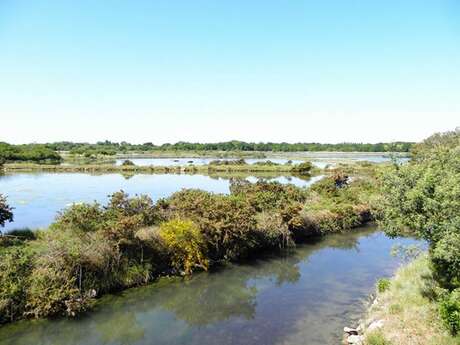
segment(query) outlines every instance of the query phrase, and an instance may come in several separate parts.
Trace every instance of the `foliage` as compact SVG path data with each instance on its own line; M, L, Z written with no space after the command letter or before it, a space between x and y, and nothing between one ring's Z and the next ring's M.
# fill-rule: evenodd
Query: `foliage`
M155 145L149 142L137 145L124 142L113 142L105 140L95 144L83 143L59 142L46 144L46 147L58 151L69 151L72 153L82 154L86 152L93 154L113 154L117 152L144 151L164 150L169 151L266 151L285 152L308 151L330 151L353 152L409 152L413 144L409 142L400 142L369 144L357 143L322 144L318 143L251 143L239 141L233 141L213 143L200 143L178 142L174 144L167 143L160 145Z
M436 134L414 147L413 159L411 163L403 166L395 165L392 170L384 175L382 187L384 194L381 207L381 224L388 233L393 236L412 233L428 241L430 248L429 252L433 274L440 286L451 291L460 287L460 260L458 256L460 247L460 130L440 134ZM454 307L443 299L441 310L443 319L450 318L445 315L454 315L449 311ZM457 332L456 328L451 325L449 330Z
M391 283L389 279L387 278L382 278L378 280L377 285L377 289L380 293L384 292L389 289Z
M256 223L253 210L249 202L240 196L232 195L228 196L220 195L192 189L193 190L185 190L175 193L162 205L163 211L168 219L180 218L192 220L201 230L209 251L210 258L214 260L225 260L234 259L246 255L251 246L252 238L252 231L255 227Z
M26 295L28 283L27 278L31 269L32 251L25 246L14 246L10 248L0 250L0 324L6 322L10 322L23 317L26 300Z
M1 193L0 196L0 227L3 227L7 221L12 223L13 219L13 214L12 212L13 208L7 204L6 197L4 197Z
M121 165L124 166L133 166L136 164L130 160L124 160Z
M460 233L453 231L458 231L458 227L457 229L453 229L445 234L437 243L432 245L430 252L431 256L431 261L434 275L443 287L450 289L454 289L460 287Z
M368 186L373 183L355 179L349 183L339 185L333 182L336 189L332 194L316 186L311 190L273 182L262 181L252 184L243 180L232 180L230 195L215 194L193 189L180 191L155 203L147 196L130 197L122 191L113 194L106 205L81 203L74 204L58 214L55 221L48 230L40 232L21 231L13 234L12 239L0 246L0 322L7 322L26 317L45 317L57 315L75 316L91 307L96 297L105 293L145 284L161 274L172 273L190 274L197 269L207 269L221 262L239 260L264 250L285 248L312 235L324 234L328 231L341 231L361 224L370 219L362 215L369 213L368 198L376 190ZM304 216L307 209L308 219Z
M313 168L313 164L310 162L304 162L296 165L292 168L292 172L295 173L302 175L309 175L311 172Z
M199 228L191 221L175 219L162 223L159 229L160 236L163 240L165 245L169 252L171 257L172 265L176 270L185 272L185 274L191 274L195 268L208 269L209 263L206 257L206 247Z
M36 144L20 145L11 145L0 141L0 162L8 162L27 161L41 163L51 163L55 164L60 163L62 159L60 155L56 152L45 145Z
M445 325L449 330L451 334L455 335L460 332L460 290L456 289L445 297L440 301L439 308L441 318Z

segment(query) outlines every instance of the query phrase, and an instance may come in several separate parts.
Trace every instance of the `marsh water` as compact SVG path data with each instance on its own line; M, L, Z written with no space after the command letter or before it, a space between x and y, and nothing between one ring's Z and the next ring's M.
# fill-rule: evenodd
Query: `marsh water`
M171 195L171 194L184 188L196 188L217 193L229 193L230 179L218 176L166 174L140 174L129 176L124 176L120 174L106 174L94 175L83 173L15 173L13 174L0 175L0 193L7 196L9 204L14 207L14 222L5 224L5 231L22 228L39 228L46 227L53 222L57 212L76 202L91 202L96 201L102 204L106 204L108 195L120 190L127 192L131 195L140 194L147 194L154 200ZM290 183L300 186L307 186L318 180L320 175L309 179L302 179L291 176L280 176L267 179L285 183ZM245 178L252 182L257 181L260 177L250 176Z
M339 162L354 162L365 161L373 163L379 163L391 161L392 154L351 153L323 152L312 152L310 153L295 153L292 158L275 157L259 158L244 158L245 162L249 164L253 164L263 162L270 161L277 164L286 164L289 162L292 164L298 164L306 161L310 161L319 168L323 168L328 165L333 165ZM214 160L236 160L239 158L219 158L215 157L181 158L139 158L127 156L127 158L116 159L114 164L120 165L128 158L135 164L139 166L178 166L195 165L199 166L208 164ZM401 162L407 161L408 157L398 156L397 160Z
M313 243L300 245L290 252L266 257L247 263L229 265L216 272L197 274L186 280L179 278L165 278L148 286L128 290L118 295L110 295L101 299L94 311L78 319L24 321L0 327L0 345L7 345L164 345L307 345L340 345L343 327L353 325L364 311L366 299L373 290L377 279L391 274L398 265L398 260L390 256L390 249L395 243L408 244L414 240L391 240L372 226L344 234L331 235Z

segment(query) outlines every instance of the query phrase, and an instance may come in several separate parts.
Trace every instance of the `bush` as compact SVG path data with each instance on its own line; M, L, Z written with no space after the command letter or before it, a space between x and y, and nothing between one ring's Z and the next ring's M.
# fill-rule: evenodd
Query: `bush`
M50 228L55 229L67 229L79 232L93 232L99 230L103 224L105 218L103 209L101 207L98 203L89 204L83 203L73 204L63 211L59 213L55 221Z
M299 164L298 164L293 167L292 167L291 171L294 173L296 173L302 175L309 175L311 172L313 168L313 166L311 162L304 162Z
M430 251L432 267L434 276L441 286L452 290L460 287L460 234L452 232L447 232L443 238L440 241L433 245Z
M460 330L460 290L457 289L443 298L440 302L439 307L440 316L442 320L445 325L449 330L452 335L457 335Z
M382 293L386 291L390 288L391 282L388 278L380 278L377 283L377 289L379 293Z
M6 322L11 322L23 317L24 310L26 303L26 293L28 285L28 276L32 268L32 260L33 252L27 246L16 246L6 249L0 250L0 324Z
M7 221L12 223L13 219L13 214L12 212L13 208L8 205L6 201L6 199L1 193L0 196L0 227L3 227Z
M121 165L124 166L135 166L135 163L130 160L124 160Z
M206 247L201 233L198 227L191 221L175 219L161 224L159 229L159 233L164 243L170 254L172 265L177 271L183 271L187 274L191 274L195 268L200 268L207 271L209 263L206 257Z
M279 209L283 207L288 203L295 202L302 202L306 200L307 195L306 191L292 185L284 185L278 182L257 181L256 183L251 183L246 180L232 179L230 185L230 191L232 195L237 195L246 199L255 210L257 212L267 211L268 210Z
M208 246L208 251L209 255L212 260L230 260L247 255L248 249L252 246L253 238L253 233L256 223L254 211L252 207L244 197L235 195L224 195L214 194L199 190L190 189L181 191L174 194L168 199L159 203L162 208L163 217L170 219L189 219L195 223L201 231L205 242Z
M280 213L270 212L263 212L256 215L257 224L256 231L256 242L258 247L263 248L282 248L289 247L294 245L292 234L289 230Z

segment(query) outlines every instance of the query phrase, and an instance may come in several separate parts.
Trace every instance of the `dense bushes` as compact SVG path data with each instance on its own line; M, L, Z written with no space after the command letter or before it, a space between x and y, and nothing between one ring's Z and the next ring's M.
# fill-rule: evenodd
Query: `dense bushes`
M229 195L215 194L199 190L183 190L155 203L147 196L130 197L121 191L111 196L107 205L94 204L75 204L60 213L48 230L36 233L32 236L16 236L14 242L0 243L0 322L7 322L26 317L45 317L55 315L75 315L91 307L96 297L108 292L145 284L161 274L189 274L197 270L204 270L223 262L242 259L266 249L278 249L292 246L294 242L332 231L340 231L363 223L370 218L360 216L369 211L368 200L369 188L359 179L339 185L333 175L321 183L330 186L326 189L317 187L310 190L273 182L258 182L254 184L240 180L232 181Z
M6 143L0 142L0 164L7 162L27 161L39 163L51 163L55 164L60 163L62 159L60 155L52 149L48 148L44 145L35 144L23 145L11 145Z
M159 231L160 236L163 240L171 258L171 263L174 268L179 271L184 271L185 274L191 274L195 268L200 268L207 271L209 264L208 260L206 257L206 246L201 231L193 222L176 219L161 224Z
M160 145L155 145L149 142L142 144L132 144L125 142L112 142L106 140L95 144L83 143L61 142L46 144L46 146L54 150L61 151L68 151L81 154L85 152L97 153L108 152L108 154L116 152L143 151L164 150L179 151L270 151L285 152L308 151L336 151L351 152L355 151L364 152L408 152L414 143L407 142L379 143L374 144L356 143L344 143L332 144L310 143L251 143L233 140L233 141L214 143L201 143L179 142L172 144L168 143Z
M460 287L460 261L459 257L460 247L460 130L442 134L436 134L414 148L414 155L411 163L403 166L395 165L394 169L385 175L383 181L383 187L384 197L381 204L381 223L388 233L395 236L409 232L416 234L429 242L431 266L434 276L441 287L451 291ZM460 313L450 315L450 324L454 323L451 318L458 318L457 321L460 325ZM446 314L449 308L444 308Z
M310 162L304 162L296 165L292 168L292 172L297 174L304 175L309 175L311 172L313 168L313 164Z
M0 196L0 228L4 226L6 221L10 222L13 221L13 217L12 208L7 204L6 199L1 193Z
M460 332L460 290L456 289L449 294L445 295L441 300L439 304L439 310L441 318L445 325L449 330L451 334L456 335Z

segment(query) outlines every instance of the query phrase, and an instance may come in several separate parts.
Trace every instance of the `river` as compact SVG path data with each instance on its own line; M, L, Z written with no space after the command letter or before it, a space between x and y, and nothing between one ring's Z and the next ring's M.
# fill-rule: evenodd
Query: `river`
M398 265L398 260L390 256L391 247L396 243L405 244L414 243L414 239L391 240L373 226L343 234L331 235L314 243L299 245L289 253L264 257L249 263L232 264L216 272L197 274L188 279L176 278L164 278L148 286L128 290L117 295L104 296L93 311L78 319L68 319L24 321L0 327L0 345L177 345L329 345L340 344L343 326L353 325L365 310L365 300L373 290L377 279L392 274Z

